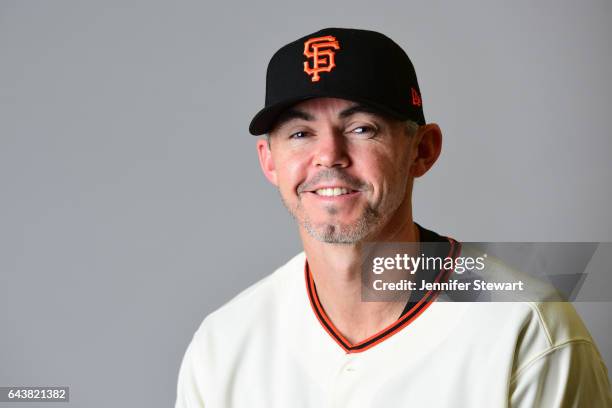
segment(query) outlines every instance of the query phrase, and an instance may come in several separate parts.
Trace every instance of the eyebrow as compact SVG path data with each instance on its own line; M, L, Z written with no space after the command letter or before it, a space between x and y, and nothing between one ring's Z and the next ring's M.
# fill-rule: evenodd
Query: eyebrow
M281 113L278 117L272 129L277 129L284 125L287 122L294 119L302 119L306 121L312 121L315 119L313 115L296 109L288 109Z
M294 119L301 119L307 121L314 121L316 117L306 112L295 109L288 109L280 114L275 123L273 128L277 129L284 125L287 122ZM340 118L344 119L358 113L366 113L384 117L384 115L378 110L362 104L357 104L344 110L339 113Z

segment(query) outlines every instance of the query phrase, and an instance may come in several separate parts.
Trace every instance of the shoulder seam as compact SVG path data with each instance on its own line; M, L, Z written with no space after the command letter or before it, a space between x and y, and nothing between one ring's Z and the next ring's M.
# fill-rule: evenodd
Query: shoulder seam
M543 317L540 310L534 302L527 302L527 303L535 312L537 314L539 323L543 330L545 334L549 344L549 347L553 347L554 343L552 339L552 337Z
M587 344L594 348L593 342L589 339L583 338L576 338L567 340L554 346L552 346L543 352L530 359L530 360L517 369L515 373L510 378L509 384L512 385L523 372L537 361L554 352L560 349L573 344Z

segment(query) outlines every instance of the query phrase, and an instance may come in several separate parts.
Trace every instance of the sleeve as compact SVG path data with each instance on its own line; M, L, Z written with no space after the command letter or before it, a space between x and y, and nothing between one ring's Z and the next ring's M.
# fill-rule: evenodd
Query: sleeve
M607 370L594 345L589 340L573 340L550 348L527 363L517 371L510 383L510 407L515 408L540 407L604 408L612 407L612 400Z
M199 363L201 362L201 356L198 351L197 342L197 332L188 347L183 358L179 372L177 386L177 395L175 404L175 408L205 408L203 393L201 386L201 367Z

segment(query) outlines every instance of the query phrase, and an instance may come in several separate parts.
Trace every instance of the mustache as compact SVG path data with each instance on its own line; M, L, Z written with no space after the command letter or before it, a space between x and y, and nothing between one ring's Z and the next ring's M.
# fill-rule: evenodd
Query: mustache
M324 181L341 181L351 189L363 191L367 190L367 185L359 179L346 173L342 170L337 168L330 168L321 171L314 176L309 180L299 185L296 192L301 193L307 191L312 191L316 185Z

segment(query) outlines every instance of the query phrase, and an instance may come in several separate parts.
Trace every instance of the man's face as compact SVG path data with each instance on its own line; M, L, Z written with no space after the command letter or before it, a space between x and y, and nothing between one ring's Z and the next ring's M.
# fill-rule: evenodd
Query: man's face
M304 230L317 240L330 243L354 243L367 238L374 238L399 211L409 210L412 181L411 167L415 149L414 136L407 134L404 123L383 117L357 103L341 99L319 98L308 100L296 105L281 116L270 136L270 151L263 140L258 145L261 164L269 180L277 186L285 205Z

